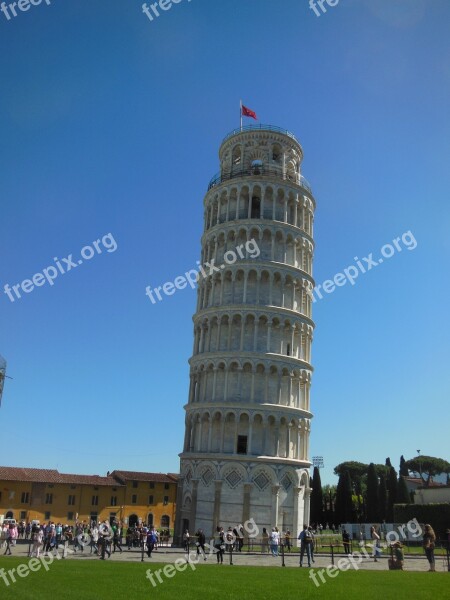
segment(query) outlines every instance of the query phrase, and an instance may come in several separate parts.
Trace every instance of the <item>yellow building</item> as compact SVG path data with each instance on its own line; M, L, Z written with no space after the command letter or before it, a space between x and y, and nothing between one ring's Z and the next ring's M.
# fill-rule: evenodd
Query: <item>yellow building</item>
M77 521L101 521L106 519L122 521L124 525L134 525L138 523L150 524L158 528L174 528L177 475L123 471L113 471L106 476L66 474L60 473L56 470L7 467L0 467L0 516L28 522L35 519L41 522L50 520L56 523L73 524Z

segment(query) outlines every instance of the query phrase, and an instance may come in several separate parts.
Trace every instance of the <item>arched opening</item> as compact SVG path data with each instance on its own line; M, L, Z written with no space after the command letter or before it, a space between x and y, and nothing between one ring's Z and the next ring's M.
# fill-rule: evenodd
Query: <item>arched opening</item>
M170 517L167 515L163 515L161 518L161 528L166 529L170 528Z
M137 515L135 514L131 514L128 520L128 524L130 528L136 527L138 525L139 519Z
M5 516L6 519L13 519L14 517L13 513L12 511L8 511Z
M154 522L154 518L152 513L149 513L147 517L147 523L148 527L153 527Z
M251 200L251 218L254 219L259 219L261 218L260 213L260 208L261 200L257 196L253 196Z

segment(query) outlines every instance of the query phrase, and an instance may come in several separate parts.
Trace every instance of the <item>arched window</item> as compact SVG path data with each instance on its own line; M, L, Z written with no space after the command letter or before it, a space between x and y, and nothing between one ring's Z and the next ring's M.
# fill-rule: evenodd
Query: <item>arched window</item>
M251 218L259 219L260 217L260 204L261 202L259 197L253 196L251 200Z
M167 515L163 515L161 518L161 528L170 528L170 517Z
M152 527L153 525L154 518L152 513L149 513L147 519L147 523L149 527Z
M232 162L233 166L238 165L241 163L242 156L241 153L241 148L240 146L236 146L233 150L232 158Z
M281 163L282 153L281 145L280 147L277 143L273 146L272 153L272 160L275 162L280 164Z

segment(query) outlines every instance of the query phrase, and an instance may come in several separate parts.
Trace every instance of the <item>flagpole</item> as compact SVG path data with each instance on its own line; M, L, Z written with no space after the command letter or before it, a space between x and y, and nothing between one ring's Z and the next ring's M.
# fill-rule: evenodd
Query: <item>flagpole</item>
M242 131L242 100L240 100L240 131Z

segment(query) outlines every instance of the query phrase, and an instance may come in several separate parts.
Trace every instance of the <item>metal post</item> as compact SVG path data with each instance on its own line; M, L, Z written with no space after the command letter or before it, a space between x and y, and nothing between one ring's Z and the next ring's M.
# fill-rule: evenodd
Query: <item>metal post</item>
M284 544L281 544L281 549L282 563L282 567L283 567L287 566L285 564L284 545Z
M144 552L145 544L145 540L143 537L142 542L142 549L141 558L141 562L144 562Z
M334 565L334 553L333 548L334 548L333 544L330 545L331 551L331 557L332 565Z
M230 565L233 565L233 560L232 562L233 554L233 544L231 544L229 545L230 551Z

